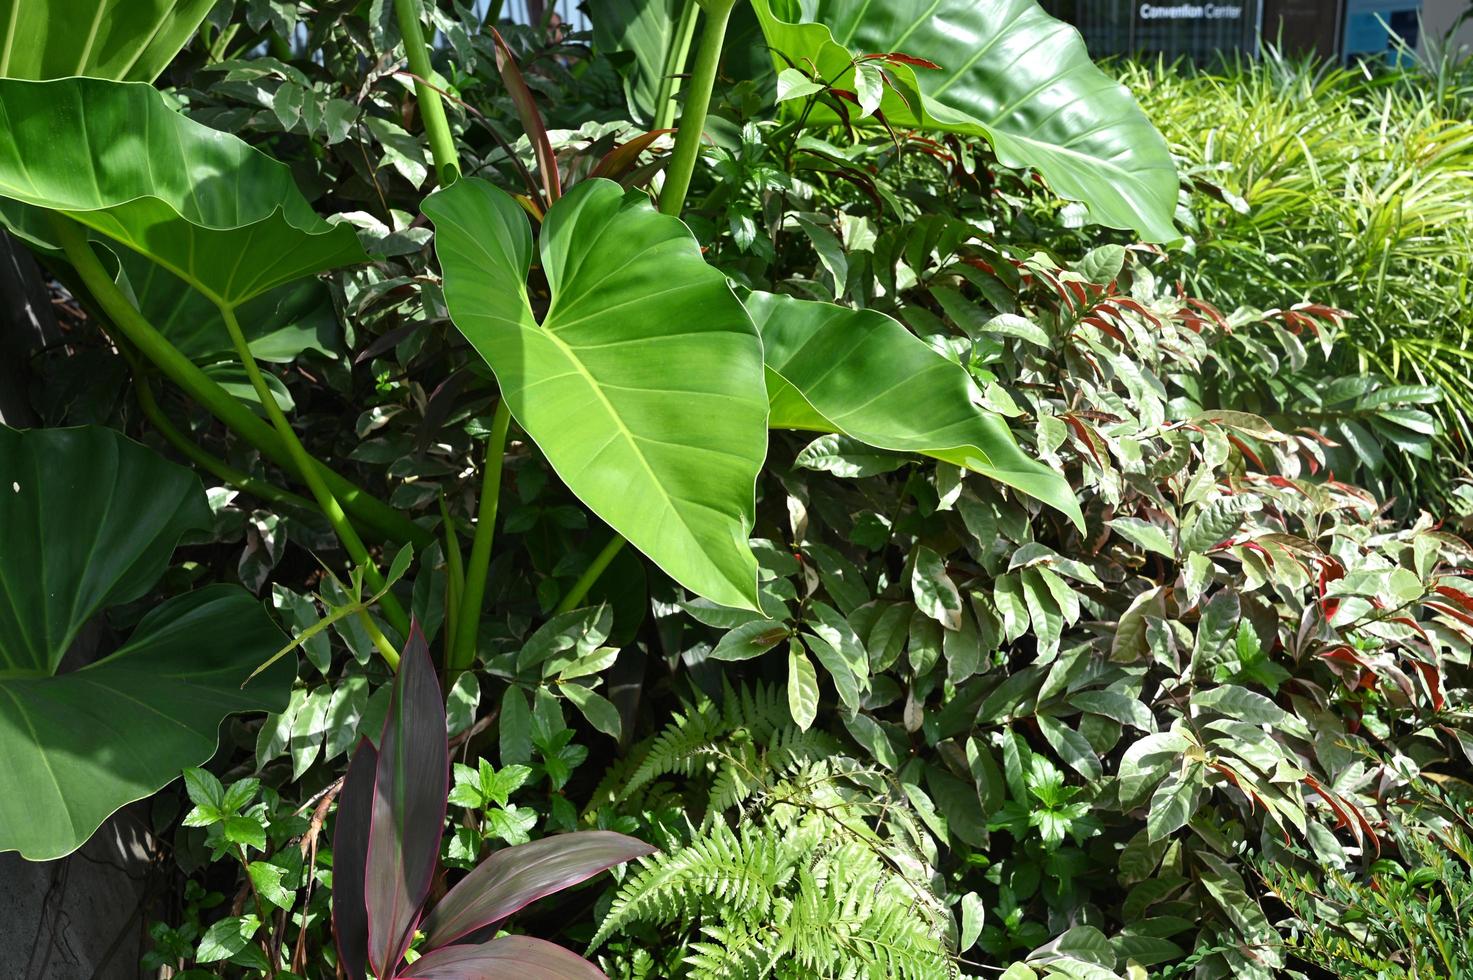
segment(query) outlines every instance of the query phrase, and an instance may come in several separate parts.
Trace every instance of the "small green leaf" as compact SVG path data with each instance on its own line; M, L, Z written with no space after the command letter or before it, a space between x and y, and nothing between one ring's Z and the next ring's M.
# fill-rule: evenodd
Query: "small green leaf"
M917 548L911 581L912 591L917 608L949 630L960 629L962 604L959 591L947 573L945 561L940 554L926 547L922 546Z
M1109 526L1117 531L1128 540L1140 547L1168 558L1174 558L1175 551L1165 530L1154 524L1138 518L1117 518L1107 522Z
M201 939L195 959L201 963L212 963L228 959L240 952L253 937L260 927L260 921L256 914L222 919L210 926Z
M781 102L808 97L824 90L824 86L814 81L797 68L787 68L779 73L777 85L777 101Z
M784 624L774 620L757 619L743 624L727 632L708 656L709 659L728 662L748 660L760 656L773 648L790 635L790 629Z
M962 919L960 937L959 950L964 953L973 948L980 937L985 920L985 903L975 892L969 892L963 895L961 902Z
M577 683L567 683L559 686L558 690L575 705L593 727L615 739L620 738L621 722L619 712L612 703L592 690Z
M816 719L819 696L816 672L798 640L790 640L788 675L788 700L791 717L801 730L806 731Z

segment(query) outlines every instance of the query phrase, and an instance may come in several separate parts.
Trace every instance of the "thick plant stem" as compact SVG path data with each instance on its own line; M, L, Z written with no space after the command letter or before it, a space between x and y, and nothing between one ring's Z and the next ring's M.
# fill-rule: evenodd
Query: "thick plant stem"
M314 465L315 460L300 441L277 402L263 376L235 315L233 307L220 304L219 309L238 356L270 420L285 443L319 507L354 562L365 567L366 582L377 592L385 589L385 582L352 524ZM409 620L402 607L391 594L385 593L379 601L390 623L406 639L409 634Z
M394 0L396 16L405 47L410 70L418 77L415 82L416 97L441 184L446 187L459 177L459 168L454 139L451 132L440 93L425 81L433 78L428 49L421 29L418 0Z
M123 295L94 254L80 225L57 215L52 224L67 257L101 309L125 338L148 360L223 423L293 475L305 479L278 433L199 369L156 330ZM315 466L318 474L350 513L387 540L411 543L420 549L434 540L432 533L414 523L346 479L319 463Z
M135 365L134 372L136 396L144 415L165 440L184 456L225 483L274 506L311 513L316 510L312 501L242 472L208 452L188 438L170 422L155 398L151 386Z
M706 17L691 77L689 93L681 116L672 160L660 198L660 211L666 215L680 216L700 153L703 134L723 47L726 30L736 0L703 0Z
M465 570L463 590L456 618L456 632L449 665L453 670L467 670L474 664L478 631L495 531L506 442L511 418L509 407L503 397L496 410L486 448L481 495L478 504L477 524L470 554Z
M626 539L620 535L615 534L575 583L571 590L563 597L555 611L555 615L570 611L585 599L590 590L626 543Z
M674 124L676 109L675 99L681 87L681 77L687 61L699 10L696 0L683 0L684 5L673 36L671 46L667 54L656 100L654 124L655 129L670 129Z

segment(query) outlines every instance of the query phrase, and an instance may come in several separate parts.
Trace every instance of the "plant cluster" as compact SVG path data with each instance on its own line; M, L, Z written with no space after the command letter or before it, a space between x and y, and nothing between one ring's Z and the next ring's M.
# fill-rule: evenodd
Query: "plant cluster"
M1370 450L1430 452L1438 388L1326 378L1360 324L1392 316L1363 293L1205 260L1248 236L1215 210L1236 173L1177 168L1149 118L1034 1L614 0L593 6L591 34L498 22L461 3L272 3L101 4L99 44L47 30L0 69L0 216L54 276L65 339L30 360L39 429L0 428L0 583L16 615L0 622L0 847L37 859L69 853L120 805L153 795L149 821L171 853L145 968L187 975L451 979L506 973L626 977L1302 977L1313 968L1421 975L1467 962L1467 768L1473 761L1473 548L1425 514L1395 512L1344 475L1379 473ZM1240 193L1262 227L1299 226ZM18 6L13 32L66 6ZM78 664L86 630L108 655Z
M1341 473L1359 472L1369 484L1443 507L1469 438L1473 391L1467 357L1473 236L1465 211L1473 188L1473 83L1467 67L1445 52L1436 61L1372 73L1367 67L1341 68L1269 52L1262 61L1228 63L1208 71L1163 63L1121 66L1123 76L1165 134L1195 190L1183 203L1183 229L1189 238L1178 268L1189 289L1225 305L1270 309L1311 300L1353 312L1320 359L1283 351L1252 397L1266 413L1307 420L1346 447ZM1351 377L1379 379L1382 392L1367 399ZM1435 403L1436 429L1416 406ZM1433 436L1444 449L1433 460Z

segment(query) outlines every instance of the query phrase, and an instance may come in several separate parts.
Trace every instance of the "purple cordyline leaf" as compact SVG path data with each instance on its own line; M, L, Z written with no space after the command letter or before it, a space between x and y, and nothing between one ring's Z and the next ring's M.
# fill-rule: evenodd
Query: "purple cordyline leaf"
M501 921L532 902L583 881L613 866L652 853L657 849L637 839L609 831L585 831L552 836L498 851L470 872L438 903L425 924L427 949L437 949L473 931Z
M334 882L332 901L333 926L340 959L348 980L364 980L368 928L364 893L366 864L377 759L377 752L366 736L360 742L352 758L339 799L333 842L333 864Z
M575 953L547 941L521 936L507 936L482 944L465 944L448 946L432 951L402 970L398 980L540 980L606 980L605 973Z
M380 743L365 878L365 895L368 918L368 961L377 977L390 977L407 949L435 871L446 810L449 764L444 701L423 633L415 622L402 657Z
M561 197L561 182L556 159L544 121L533 96L508 46L500 34L493 28L492 33L495 46L497 67L509 95L516 109L534 152L543 183L548 207Z

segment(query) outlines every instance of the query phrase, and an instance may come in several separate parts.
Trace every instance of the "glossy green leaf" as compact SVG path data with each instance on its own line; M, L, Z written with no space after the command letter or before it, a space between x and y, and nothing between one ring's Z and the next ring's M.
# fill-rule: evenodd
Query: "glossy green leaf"
M49 79L80 75L124 81L152 82L189 40L216 0L0 0L0 78Z
M833 87L855 91L853 57L895 51L936 64L936 69L880 61L890 79L880 107L890 126L937 130L986 138L1004 165L1036 168L1060 196L1085 203L1096 223L1134 230L1150 241L1169 241L1180 237L1172 224L1179 184L1168 146L1126 89L1094 65L1077 30L1047 15L1035 0L886 0L752 0L778 67L811 66ZM838 121L832 110L819 106L809 118L820 123Z
M332 226L315 213L296 187L288 169L235 137L204 127L174 110L160 93L143 83L116 83L85 77L42 82L0 80L0 197L27 207L5 213L20 234L42 247L51 247L50 231L34 209L61 213L157 263L214 301L231 307L303 276L367 259L351 226Z
M771 427L837 432L880 449L923 454L967 468L1041 500L1083 527L1083 519L1072 489L1062 475L1022 453L1002 419L976 406L981 397L964 368L933 350L896 321L880 313L754 291L745 302L762 335L767 366Z
M755 512L754 486L766 449L766 404L762 394L761 342L721 273L705 264L695 240L679 220L656 213L644 199L626 199L618 184L599 179L582 182L551 208L542 229L540 256L551 294L550 307L539 324L525 283L534 255L529 219L511 197L483 181L469 178L435 194L423 206L436 225L436 249L443 269L447 302L456 325L493 369L517 422L533 437L563 480L589 507L685 587L724 605L757 609L757 563L747 543Z
M79 670L57 674L60 663L82 626L105 608L136 599L152 589L182 534L209 526L212 519L197 477L110 430L96 428L19 431L0 427L0 522L6 542L0 550L0 694L0 851L17 850L34 861L59 857L80 846L114 809L159 790L185 767L199 765L214 753L220 720L233 712L284 709L294 669L287 660L242 688L253 667L280 645L282 636L256 600L236 586L212 586L174 598L151 610L116 652Z

